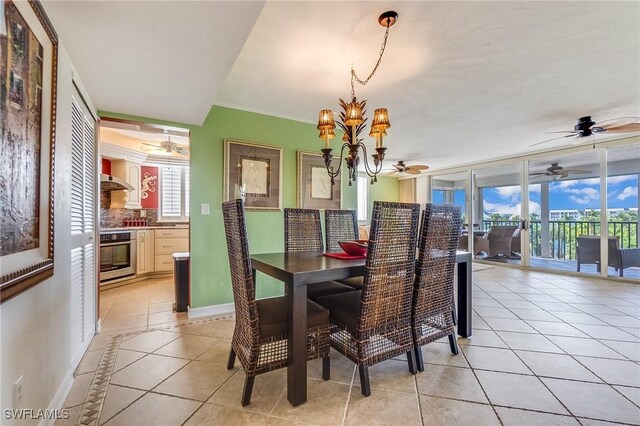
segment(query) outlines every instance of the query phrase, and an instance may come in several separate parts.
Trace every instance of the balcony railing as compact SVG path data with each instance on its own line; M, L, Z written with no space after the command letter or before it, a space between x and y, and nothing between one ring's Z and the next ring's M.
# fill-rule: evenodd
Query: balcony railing
M585 235L600 235L600 223L591 221L572 221L563 220L559 221L549 221L549 258L575 260L576 256L575 248L578 236ZM638 248L638 223L627 221L608 221L608 232L610 236L617 236L621 248ZM530 252L532 257L542 257L542 230L541 221L530 221ZM483 229L487 231L494 226L519 226L521 221L489 220L483 222Z

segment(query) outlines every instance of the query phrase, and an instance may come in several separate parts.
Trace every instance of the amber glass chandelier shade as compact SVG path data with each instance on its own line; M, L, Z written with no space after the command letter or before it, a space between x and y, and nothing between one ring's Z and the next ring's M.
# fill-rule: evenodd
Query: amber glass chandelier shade
M369 135L369 136L374 138L380 135L381 136L385 136L387 135L386 130L382 129L382 130L371 127L371 129Z
M321 130L319 136L319 138L324 139L334 139L335 137L336 136L334 131L332 130Z
M317 129L321 131L331 130L335 129L336 125L333 116L332 110L328 109L324 109L319 112L319 117L318 122Z
M371 127L377 131L381 130L383 131L391 127L388 116L388 112L386 108L377 108L374 113L372 125Z
M344 124L348 126L358 126L364 122L362 107L360 103L359 104L354 98L347 106L345 117L345 121Z

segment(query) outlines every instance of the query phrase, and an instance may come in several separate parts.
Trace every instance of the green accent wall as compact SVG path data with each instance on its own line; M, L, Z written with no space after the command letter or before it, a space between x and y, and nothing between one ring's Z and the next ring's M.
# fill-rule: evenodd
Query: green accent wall
M369 222L372 216L373 202L376 201L388 201L397 202L399 199L399 183L398 178L386 176L382 177L378 176L376 184L368 186L369 190L367 199L368 205L368 210L367 217Z
M196 126L100 111L99 116L176 126L191 129L190 209L192 213L190 226L191 264L191 288L192 308L233 302L221 208L223 193L223 153L224 139L233 139L283 147L283 188L282 207L296 207L297 150L319 151L322 146L315 125L261 114L214 106L202 126ZM247 211L247 228L251 253L282 251L284 247L283 239L284 229L282 211L265 212ZM398 200L398 186L396 178L380 177L375 185L370 186L369 198L370 210L373 200ZM283 288L282 283L260 274L257 278L257 297L266 297L282 294ZM357 185L349 186L343 178L342 196L344 209L357 209ZM200 203L210 203L210 216L204 216L200 214ZM332 145L337 148L337 137Z

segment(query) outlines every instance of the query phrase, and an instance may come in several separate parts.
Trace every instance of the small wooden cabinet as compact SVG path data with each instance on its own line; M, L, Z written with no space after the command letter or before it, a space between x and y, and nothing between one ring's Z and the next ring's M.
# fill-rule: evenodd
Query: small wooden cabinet
M139 230L137 233L136 247L137 245L137 260L136 273L139 275L154 272L155 268L155 260L154 258L155 254L154 247L154 230Z
M189 251L189 229L159 229L155 230L154 252L155 256L154 266L156 272L167 271L173 271L173 261L172 254L178 252L184 252Z

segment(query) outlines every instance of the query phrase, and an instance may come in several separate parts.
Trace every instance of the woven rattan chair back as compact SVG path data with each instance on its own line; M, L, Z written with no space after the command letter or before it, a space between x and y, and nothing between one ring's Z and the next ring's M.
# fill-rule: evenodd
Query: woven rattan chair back
M436 205L427 203L421 222L419 240L419 252L416 267L412 318L414 339L418 347L454 333L454 327L452 311L452 304L454 289L454 273L457 248L461 230L462 221L460 208L452 205Z
M368 341L361 349L360 365L372 365L378 362L406 352L413 346L411 331L411 314L415 265L416 232L420 209L418 204L383 202L375 201L373 209L370 238L361 298L361 310L355 338L358 342Z
M325 220L326 246L328 251L340 250L339 241L350 241L358 239L359 231L358 233L357 212L354 210L325 210Z
M285 252L291 252L310 251L322 253L324 249L322 234L322 229L319 210L311 209L304 209L284 208Z
M251 365L256 363L251 354L258 345L259 337L259 329L258 316L255 297L255 289L249 254L248 243L243 205L241 200L224 202L222 207L227 245L236 319L233 340L233 346L240 361L245 368L251 369Z

